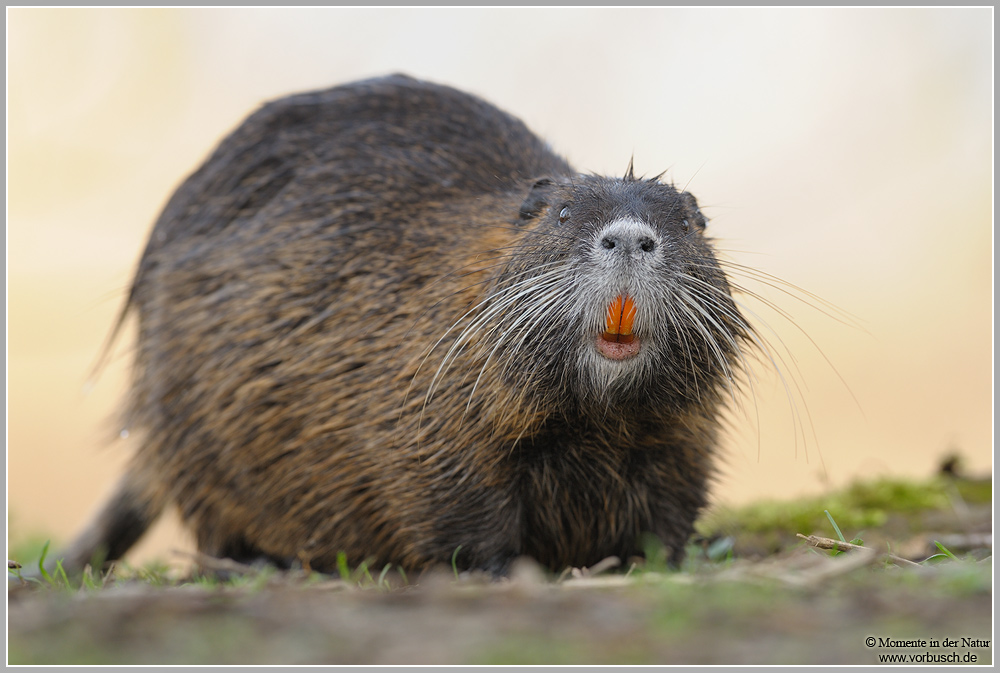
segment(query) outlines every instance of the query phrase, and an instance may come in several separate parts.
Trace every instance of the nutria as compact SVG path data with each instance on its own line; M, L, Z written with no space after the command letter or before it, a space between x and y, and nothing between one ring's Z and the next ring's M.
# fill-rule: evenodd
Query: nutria
M175 504L203 552L215 556L335 571L338 557L417 570L441 562L503 575L517 556L527 555L553 570L641 554L643 533L656 535L676 564L706 499L722 412L751 332L734 302L694 197L657 178L635 177L631 161L622 179L579 174L515 118L471 95L401 75L282 98L252 114L173 195L152 231L124 307L139 318L134 377L124 423L140 444L114 496L66 554L66 567L80 567L99 552L110 559L122 556L167 505Z

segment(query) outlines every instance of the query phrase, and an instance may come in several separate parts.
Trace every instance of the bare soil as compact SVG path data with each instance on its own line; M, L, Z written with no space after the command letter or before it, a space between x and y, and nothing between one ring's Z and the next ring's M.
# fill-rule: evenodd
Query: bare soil
M786 547L776 552L758 552L776 533L745 537L721 559L699 558L698 546L692 546L692 560L679 572L648 564L577 570L559 577L545 575L530 562L518 565L510 578L497 582L444 569L402 582L393 572L381 579L355 571L348 579L268 569L237 568L228 580L196 578L172 579L147 570L118 569L91 588L73 582L67 587L11 578L8 585L8 664L880 664L886 655L905 657L896 663L992 663L992 513L988 505L963 503L961 507L891 515L857 547L837 541L805 540L788 531L778 535ZM230 569L225 562L202 558L203 569ZM948 539L953 548L939 553L933 540ZM907 537L887 542L882 537L905 530ZM848 549L844 552L818 548L816 544Z

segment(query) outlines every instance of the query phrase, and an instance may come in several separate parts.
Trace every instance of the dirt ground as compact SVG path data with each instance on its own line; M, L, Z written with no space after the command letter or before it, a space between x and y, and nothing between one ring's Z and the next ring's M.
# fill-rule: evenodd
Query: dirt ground
M350 589L338 580L307 586L274 577L264 588L189 586L162 588L134 581L92 592L49 594L15 589L8 592L8 662L16 664L876 664L880 655L975 657L975 663L992 663L992 602L990 561L943 564L929 568L889 569L867 562L857 566L850 553L831 558L804 550L780 561L740 565L708 575L651 574L574 579L560 583L539 580L529 573L498 585L455 580L446 575L424 578L418 587L388 591ZM880 641L928 641L923 647L880 647ZM944 647L946 637L966 645Z
M403 580L396 574L355 569L343 578L243 567L224 580L204 574L177 580L153 569L121 567L99 580L43 583L10 576L8 586L8 664L810 664L841 665L895 663L992 663L993 622L990 482L983 483L975 503L968 488L947 503L940 486L880 484L826 499L840 510L841 527L854 531L865 522L880 521L855 548L837 554L791 532L788 527L822 530L825 515L815 523L767 523L760 506L709 523L736 534L703 538L681 570L672 572L654 561L547 576L529 562L517 566L509 579L495 581L445 570ZM202 571L232 568L223 561L201 558ZM778 506L779 522L795 515L796 504ZM897 503L897 512L883 512L876 496ZM704 553L722 542L724 553ZM812 512L817 503L805 502L801 509Z

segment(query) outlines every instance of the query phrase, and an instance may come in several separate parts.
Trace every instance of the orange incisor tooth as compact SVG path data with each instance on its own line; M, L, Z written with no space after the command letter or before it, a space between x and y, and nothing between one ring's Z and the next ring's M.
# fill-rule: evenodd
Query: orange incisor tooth
M609 303L606 318L606 329L603 337L608 341L613 341L621 343L629 343L635 339L632 335L633 323L636 313L636 308L633 298L625 294L616 297L613 301Z

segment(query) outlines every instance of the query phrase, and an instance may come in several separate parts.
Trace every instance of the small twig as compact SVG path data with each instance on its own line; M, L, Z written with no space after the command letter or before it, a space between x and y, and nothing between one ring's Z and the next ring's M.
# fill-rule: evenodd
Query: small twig
M117 568L117 562L113 561L108 564L101 582L101 587L102 589L112 582L115 576L115 572Z
M77 592L81 594L86 593L88 586L88 579L90 585L94 586L93 579L92 568L89 562L83 568L81 582Z
M556 580L556 583L562 583L568 580L578 580L592 578L596 576L621 565L620 559L614 556L610 556L603 559L590 567L568 567L564 569Z
M14 571L13 575L18 579L21 585L26 585L27 583L26 579L22 576L20 570L22 566L18 562L8 559L8 567L9 571Z
M611 556L603 559L589 568L583 569L587 576L592 577L620 566L621 562L619 558L615 556Z
M890 552L885 552L884 557L898 564L916 567L923 568L920 564L905 558L896 555Z
M867 547L829 538L812 535L807 536L797 532L797 536L805 540L817 548L826 549L834 549L845 552L857 549L868 549Z
M607 557L590 567L575 568L567 568L560 576L557 582L567 584L576 584L580 581L592 581L599 575L605 572L621 565L621 561L617 556ZM567 573L571 576L566 577Z
M826 549L835 549L839 551L846 552L854 550L871 550L871 548L842 541L824 537L812 535L807 536L797 532L797 536L805 540L817 548ZM912 566L921 567L919 564L886 551L880 558L887 558L896 563Z

